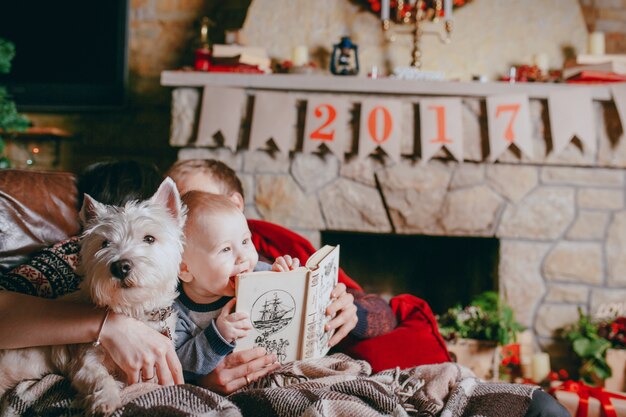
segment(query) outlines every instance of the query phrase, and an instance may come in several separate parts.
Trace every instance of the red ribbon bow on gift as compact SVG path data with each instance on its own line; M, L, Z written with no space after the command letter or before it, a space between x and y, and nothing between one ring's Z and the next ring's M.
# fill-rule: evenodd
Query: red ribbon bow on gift
M600 387L593 387L583 384L585 383L569 380L554 389L556 391L564 391L576 393L579 397L579 402L576 417L588 417L589 398L595 398L600 402L601 408L601 414L606 417L618 417L614 407L611 402L611 398L626 400L626 395L623 395L607 391Z

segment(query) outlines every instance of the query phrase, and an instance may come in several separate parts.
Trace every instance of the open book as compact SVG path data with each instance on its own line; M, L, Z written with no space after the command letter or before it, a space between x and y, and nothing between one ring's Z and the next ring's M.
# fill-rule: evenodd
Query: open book
M337 283L339 266L339 246L334 247L326 245L311 256L304 266L288 272L263 271L240 274L236 281L236 294L237 300L236 311L248 312L253 328L245 338L237 340L235 351L243 350L259 346L265 347L268 352L275 353L280 364L296 360L323 357L329 350L328 342L333 332L325 332L324 328L330 319L324 313L330 302L330 293Z

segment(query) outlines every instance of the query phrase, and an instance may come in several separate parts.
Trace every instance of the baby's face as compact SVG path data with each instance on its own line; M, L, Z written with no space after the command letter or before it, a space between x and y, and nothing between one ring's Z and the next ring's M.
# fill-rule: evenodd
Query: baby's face
M188 236L185 250L182 257L193 277L192 281L184 284L186 293L196 302L203 303L215 301L215 296L235 296L235 276L240 273L252 271L258 261L258 255L251 239L251 234L244 216L242 212L230 212L226 214L216 214L205 217L202 221L204 226L194 231Z

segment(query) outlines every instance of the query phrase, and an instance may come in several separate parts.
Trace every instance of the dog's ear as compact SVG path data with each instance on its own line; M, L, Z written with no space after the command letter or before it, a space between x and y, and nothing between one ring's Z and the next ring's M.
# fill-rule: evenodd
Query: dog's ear
M182 202L178 191L174 182L170 177L167 177L161 184L155 194L150 199L151 203L154 203L162 205L166 207L174 219L178 221L181 226L183 226L186 218L186 210Z
M90 195L85 193L82 206L79 214L79 218L83 227L87 226L96 217L100 214L106 212L106 207L104 204L100 203L90 196Z

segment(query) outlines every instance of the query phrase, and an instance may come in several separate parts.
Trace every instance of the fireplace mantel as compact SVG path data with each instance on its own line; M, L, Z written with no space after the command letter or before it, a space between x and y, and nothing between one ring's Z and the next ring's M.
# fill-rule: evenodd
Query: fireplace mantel
M303 75L247 75L167 71L162 73L161 84L173 88L170 144L179 148L178 159L216 158L231 166L242 180L246 197L246 216L278 223L307 237L318 246L322 230L411 235L488 237L499 238L499 290L512 306L522 324L532 329L545 349L550 348L554 331L574 321L579 307L594 312L601 303L624 300L626 295L626 137L608 87L522 83L434 82ZM207 85L243 88L250 96L261 90L291 91L299 100L317 94L340 94L355 102L367 96L392 96L402 104L406 120L412 119L416 102L426 96L454 96L463 98L464 164L441 154L423 164L415 153L418 134L414 123L402 123L402 157L396 162L372 158L336 157L332 154L320 155L295 151L278 153L249 149L244 139L248 121L242 120L240 142L236 152L213 143L200 145L197 141L198 117L201 111L202 88ZM484 103L487 96L520 93L529 95L535 156L531 158L508 149L496 163L489 162L484 153L487 128ZM589 88L593 96L598 152L584 152L573 140L561 154L552 153L547 98L553 90ZM303 119L299 118L293 130L293 144L303 129ZM551 350L555 359L564 353Z
M483 97L499 94L526 94L532 99L546 99L551 92L567 89L589 89L594 100L607 101L612 98L608 86L585 86L550 83L467 82L455 81L412 81L387 78L379 79L372 79L361 77L318 75L276 74L267 75L249 74L212 73L190 71L164 71L161 75L161 85L169 87L200 87L207 85L283 91L302 91L378 94L407 95L427 95L473 97Z

